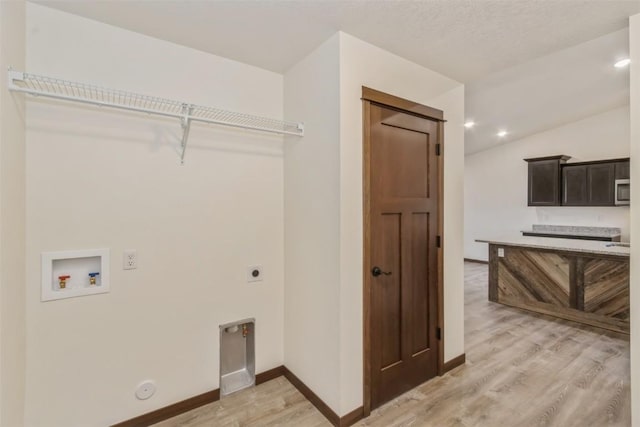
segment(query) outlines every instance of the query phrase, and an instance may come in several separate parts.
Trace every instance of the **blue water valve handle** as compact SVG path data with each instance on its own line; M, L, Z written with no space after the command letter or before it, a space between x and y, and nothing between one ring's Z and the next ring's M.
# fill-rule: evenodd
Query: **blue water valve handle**
M96 275L97 276L101 273L97 272L93 272L88 274L89 278L90 276L89 283L91 285L97 285Z

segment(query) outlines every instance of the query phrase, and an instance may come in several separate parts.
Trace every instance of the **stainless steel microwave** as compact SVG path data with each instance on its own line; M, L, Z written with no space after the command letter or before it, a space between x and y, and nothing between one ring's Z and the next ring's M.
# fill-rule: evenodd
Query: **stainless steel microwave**
M615 182L615 205L630 205L630 179L616 179Z

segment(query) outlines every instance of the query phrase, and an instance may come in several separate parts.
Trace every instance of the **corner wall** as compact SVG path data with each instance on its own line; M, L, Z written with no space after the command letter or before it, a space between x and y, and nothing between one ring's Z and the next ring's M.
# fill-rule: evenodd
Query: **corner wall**
M444 296L445 318L444 328L445 346L444 362L464 353L463 234L463 202L464 136L463 130L464 110L464 86L460 83L347 34L340 33L340 254L340 287L341 398L339 414L344 415L362 404L363 359L362 354L363 329L362 316L363 281L363 239L362 100L362 85L443 110L445 115L444 172Z
M261 372L283 364L284 235L283 220L283 137L196 123L192 124L184 166L180 165L178 150L181 136L180 121L27 97L27 365L26 426L101 426L113 424L219 387L219 324L256 317L256 372ZM283 76L275 73L30 3L27 7L27 71L274 118L282 118ZM46 251L103 248L111 249L111 293L46 302L40 302L40 253ZM138 384L145 379L156 380L156 395L142 402L133 395ZM122 257L124 249L138 250L138 269L122 271ZM264 281L247 284L247 266L263 265Z
M284 77L284 116L299 116L305 119L305 135L302 139L286 138L285 143L285 324L285 365L334 410L338 413L340 392L339 386L340 270L340 180L339 37L337 33L289 70Z
M10 93L7 88L6 71L9 66L19 69L24 68L25 58L25 1L2 1L0 5L0 426L24 426L25 356L25 326L26 322L25 305L25 138L24 103L21 96Z
M363 247L362 114L361 90L363 85L445 110L445 129L445 296L445 362L464 352L462 220L464 88L461 84L344 33L338 33L285 74L285 116L300 112L305 119L305 137L299 141L287 141L285 148L285 364L341 417L363 404L363 330L362 315L363 293Z
M487 243L476 243L476 239L494 236L519 235L521 230L530 229L532 224L578 225L620 227L623 241L629 241L629 207L527 207L527 165L522 159L561 154L572 156L570 162L629 157L629 107L621 107L527 137L520 140L500 145L465 157L464 179L465 183L465 257L478 260L488 260Z
M640 168L640 14L630 17L630 56L631 60L630 71L630 114L631 128L629 142L630 146L631 168L632 193L631 198L631 225L630 229L631 237L630 273L631 335L630 357L631 363L631 393L632 423L634 427L640 426L640 287Z

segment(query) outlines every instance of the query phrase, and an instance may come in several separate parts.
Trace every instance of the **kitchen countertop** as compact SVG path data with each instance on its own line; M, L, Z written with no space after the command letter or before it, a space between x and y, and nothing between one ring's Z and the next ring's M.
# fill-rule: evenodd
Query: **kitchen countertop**
M508 246L514 246L557 250L601 254L628 257L630 256L630 247L615 246L607 247L606 245L611 244L616 242L609 242L586 240L540 237L512 235L506 235L497 237L490 239L476 239L476 242L487 243Z
M552 225L544 224L534 224L530 230L522 230L522 233L537 234L548 237L551 236L556 236L560 237L565 236L573 236L587 238L618 239L619 240L621 233L620 228L614 227L575 226Z

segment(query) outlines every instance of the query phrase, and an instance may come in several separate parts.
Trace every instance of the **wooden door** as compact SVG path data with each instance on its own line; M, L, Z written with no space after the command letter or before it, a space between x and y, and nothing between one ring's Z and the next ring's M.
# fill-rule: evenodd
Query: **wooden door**
M439 342L437 337L439 318L438 290L439 280L439 227L441 164L439 157L442 122L371 102L365 110L370 128L365 129L365 158L368 189L368 237L369 247L367 251L369 259L365 261L370 305L364 309L368 312L369 330L364 339L369 338L369 369L370 405L367 409L374 408L437 375L439 366Z

